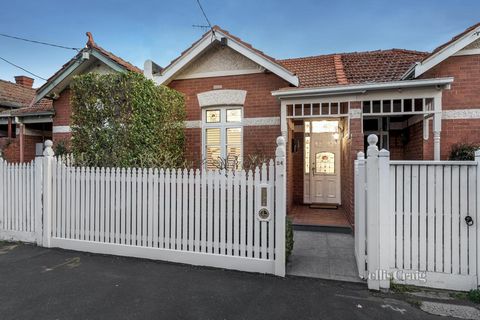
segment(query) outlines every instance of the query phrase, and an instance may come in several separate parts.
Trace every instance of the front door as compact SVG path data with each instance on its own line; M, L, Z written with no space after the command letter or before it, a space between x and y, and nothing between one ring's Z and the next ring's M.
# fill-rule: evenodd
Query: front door
M338 121L311 121L310 148L310 160L311 166L310 175L310 203L323 203L340 204L341 200L340 193L340 143L338 131Z

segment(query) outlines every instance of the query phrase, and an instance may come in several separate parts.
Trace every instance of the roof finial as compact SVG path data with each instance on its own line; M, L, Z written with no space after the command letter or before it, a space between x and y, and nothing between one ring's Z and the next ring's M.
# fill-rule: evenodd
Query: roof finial
M90 48L94 46L95 46L95 41L94 43L93 34L92 36L91 32L86 32L86 34L88 38L88 40L86 44L87 47Z

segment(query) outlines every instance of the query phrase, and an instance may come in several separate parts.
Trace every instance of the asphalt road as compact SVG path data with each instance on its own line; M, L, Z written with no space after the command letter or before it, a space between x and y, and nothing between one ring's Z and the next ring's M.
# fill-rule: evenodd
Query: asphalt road
M207 319L410 319L436 319L392 294L379 294L369 292L364 284L356 284L296 277L279 278L271 276L188 266L147 260L90 254L56 249L47 249L29 245L0 243L0 319Z

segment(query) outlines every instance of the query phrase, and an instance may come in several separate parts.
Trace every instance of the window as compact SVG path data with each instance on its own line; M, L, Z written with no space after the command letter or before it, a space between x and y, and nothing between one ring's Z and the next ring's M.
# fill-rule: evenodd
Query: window
M243 133L242 120L242 108L222 108L208 109L204 110L204 122L203 126L204 134L204 153L205 165L207 169L215 169L224 167L222 162L226 161L226 165L228 169L240 169L242 160Z

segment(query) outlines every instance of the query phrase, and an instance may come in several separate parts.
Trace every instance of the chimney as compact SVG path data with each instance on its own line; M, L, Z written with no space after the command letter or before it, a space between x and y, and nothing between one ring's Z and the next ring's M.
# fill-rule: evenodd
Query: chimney
M33 85L34 79L26 76L22 76L23 75L19 76L14 76L16 84L22 85L23 86L30 87L30 89Z

